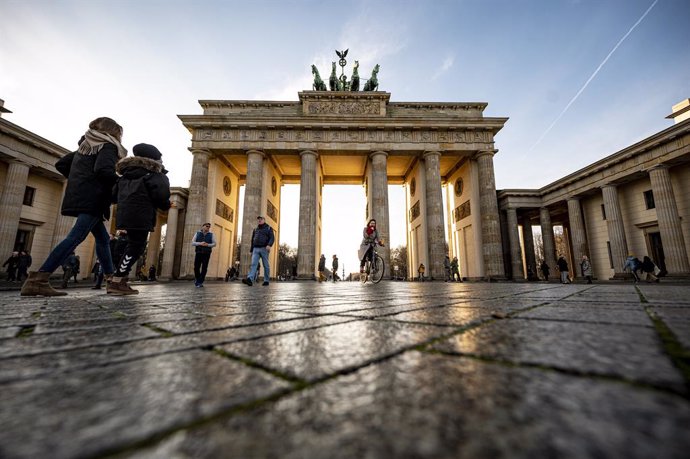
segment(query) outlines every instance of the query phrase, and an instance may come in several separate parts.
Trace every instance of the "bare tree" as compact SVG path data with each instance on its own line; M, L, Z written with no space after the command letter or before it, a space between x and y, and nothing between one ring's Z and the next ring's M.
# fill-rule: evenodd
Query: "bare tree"
M405 246L399 246L396 248L391 250L391 273L398 278L403 278L403 279L407 277L408 268L407 247ZM398 271L397 269L397 273L393 267L398 266Z

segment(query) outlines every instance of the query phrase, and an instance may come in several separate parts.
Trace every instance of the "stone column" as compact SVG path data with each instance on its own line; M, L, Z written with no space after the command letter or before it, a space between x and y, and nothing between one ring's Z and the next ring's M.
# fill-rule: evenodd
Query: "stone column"
M146 257L147 263L147 274L148 272L148 268L152 265L156 266L157 274L157 278L160 274L160 266L158 266L158 261L160 250L160 246L162 231L162 223L157 211L156 216L156 225L153 232L149 234Z
M577 278L582 278L582 273L579 264L581 263L583 255L588 255L587 242L584 220L581 209L580 200L577 198L570 198L567 200L570 230L570 236L572 247L573 269L571 270Z
M209 161L211 154L209 150L192 150L193 158L192 171L189 190L189 195L184 230L184 240L182 252L182 257L180 265L180 277L193 277L194 248L191 244L194 235L200 228L202 224L209 221L208 208L208 173Z
M523 218L523 233L525 257L525 261L527 268L527 276L528 280L534 280L538 279L538 274L534 246L533 231L531 222L529 218Z
M10 161L7 172L4 187L0 193L0 215L2 215L2 225L0 225L0 256L7 258L14 249L14 244L16 239L17 233L30 166L27 164L16 161Z
M555 245L553 229L548 208L542 207L540 210L540 222L542 237L544 259L549 267L551 268L551 272L556 272L556 260Z
M312 151L304 151L300 153L301 161L300 194L299 221L298 246L297 267L297 275L299 279L313 279L316 272L315 259L316 261L316 231L317 213L318 211L316 169L318 155Z
M265 156L263 152L255 150L247 151L247 169L243 209L242 233L240 266L241 276L245 277L249 273L251 262L251 252L250 254L252 232L257 227L257 217L261 214L262 204L261 206L262 192L263 164ZM278 268L274 267L273 272Z
M506 210L507 218L507 225L510 248L510 256L512 271L512 276L513 280L524 280L525 276L524 276L522 255L519 237L519 231L517 219L517 211L513 208L509 208Z
M505 278L498 206L496 194L493 158L496 150L481 151L477 156L480 200L480 208L483 258L485 271L484 275L486 279Z
M445 251L444 218L442 195L442 188L440 172L440 159L441 153L438 151L430 151L424 153L426 191L425 195L426 199L426 209L427 241L429 257L427 276L437 280L445 279L445 273L443 263L446 255L449 255Z
M387 175L387 159L388 153L381 151L377 151L370 155L372 170L372 183L370 183L370 191L372 194L372 205L371 214L377 223L377 230L379 233L379 237L383 239L385 246L377 249L379 255L383 258L385 267L384 278L391 278L390 253L390 237L388 188Z
M177 233L177 229L179 212L177 206L169 208L168 212L164 251L160 275L160 279L172 279L173 267L174 263Z
M664 165L658 165L649 170L659 228L662 240L666 267L669 275L689 276L690 272L690 266L684 240L680 218L675 199L668 167Z
M624 226L621 213L616 186L612 185L604 185L602 189L608 233L614 269L614 277L624 277L622 269L623 265L628 253L628 249Z

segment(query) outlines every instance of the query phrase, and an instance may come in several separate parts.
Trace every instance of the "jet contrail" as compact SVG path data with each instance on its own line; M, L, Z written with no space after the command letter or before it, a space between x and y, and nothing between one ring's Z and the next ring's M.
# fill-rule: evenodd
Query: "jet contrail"
M660 0L654 0L650 6L631 28L627 32L618 42L608 54L585 83L551 124L528 151L531 152L543 139L563 116L598 73L617 49L623 42L640 23L658 2Z

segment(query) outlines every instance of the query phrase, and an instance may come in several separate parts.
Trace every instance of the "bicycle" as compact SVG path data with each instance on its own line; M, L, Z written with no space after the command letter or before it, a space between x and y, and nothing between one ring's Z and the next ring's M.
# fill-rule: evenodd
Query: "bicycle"
M380 255L379 256L376 250L376 244L370 244L373 249L370 259L369 256L365 262L364 271L360 276L360 280L365 283L369 280L375 284L379 283L383 277L385 269L384 261Z

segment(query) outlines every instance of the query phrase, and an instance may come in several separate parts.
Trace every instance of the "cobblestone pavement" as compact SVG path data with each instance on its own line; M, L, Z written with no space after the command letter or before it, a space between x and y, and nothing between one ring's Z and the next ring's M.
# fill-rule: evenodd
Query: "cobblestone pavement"
M486 283L461 284L384 282L379 285L308 283L247 287L239 283L210 283L201 290L188 283L140 285L141 295L117 298L89 289L72 290L63 298L21 298L18 292L0 292L0 458L126 457L131 458L501 458L687 458L690 447L690 286L657 284L605 284L585 285Z

